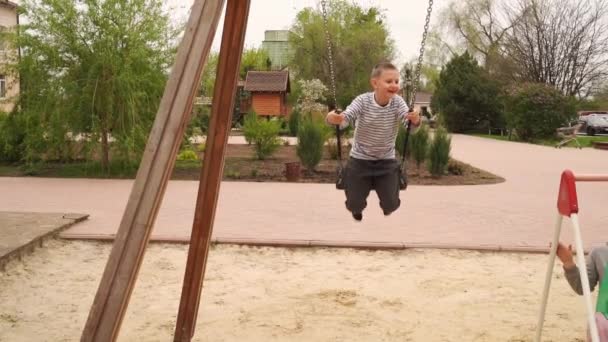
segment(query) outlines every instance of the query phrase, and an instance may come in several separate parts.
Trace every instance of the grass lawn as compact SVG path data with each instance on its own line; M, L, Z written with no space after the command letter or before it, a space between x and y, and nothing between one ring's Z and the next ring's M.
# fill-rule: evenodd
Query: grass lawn
M580 135L577 140L582 147L593 147L593 142L608 142L608 136L588 136ZM544 139L531 142L531 143L536 144L548 146L555 146L561 140L557 139ZM478 134L472 134L475 136L494 139L499 140L507 141L509 140L507 135L502 136L498 135ZM564 146L569 147L577 147L576 143L573 141ZM517 139L512 141L518 141Z

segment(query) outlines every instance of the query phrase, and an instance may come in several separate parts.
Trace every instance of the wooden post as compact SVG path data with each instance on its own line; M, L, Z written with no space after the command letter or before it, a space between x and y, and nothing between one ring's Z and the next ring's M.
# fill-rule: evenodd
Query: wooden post
M194 97L198 86L203 67L209 53L223 6L225 0L195 0L185 33L176 56L176 60L167 83L159 108L117 235L81 337L81 341L115 341L134 286L148 240L169 179L172 172L185 127L189 120Z
M220 185L223 173L225 150L232 121L231 118L234 105L237 80L243 47L250 2L249 0L228 0L226 12L215 87L213 96L212 113L199 187L190 242L189 250L175 332L174 340L179 342L190 341L194 333L211 237Z

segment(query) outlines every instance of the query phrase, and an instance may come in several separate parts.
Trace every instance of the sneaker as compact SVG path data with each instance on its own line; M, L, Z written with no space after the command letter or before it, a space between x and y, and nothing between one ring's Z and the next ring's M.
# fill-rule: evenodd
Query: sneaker
M352 215L355 220L360 221L362 220L362 214L360 213L353 213Z

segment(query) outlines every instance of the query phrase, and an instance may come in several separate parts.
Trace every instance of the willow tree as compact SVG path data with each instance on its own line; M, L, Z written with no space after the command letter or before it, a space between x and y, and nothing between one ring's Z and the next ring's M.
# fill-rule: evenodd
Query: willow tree
M75 150L70 147L76 141L84 142L87 157L100 159L102 167L107 170L111 158L136 164L141 156L158 107L175 53L176 40L179 30L173 27L162 0L25 0L22 4L23 16L27 19L16 39L23 53L19 66L22 81L19 108L26 121L26 160L47 158L68 159L75 157Z

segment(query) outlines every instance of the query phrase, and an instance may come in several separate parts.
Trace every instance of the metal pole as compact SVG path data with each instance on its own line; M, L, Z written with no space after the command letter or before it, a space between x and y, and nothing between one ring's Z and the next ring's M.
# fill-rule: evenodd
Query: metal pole
M576 249L576 262L579 270L581 283L583 290L583 296L585 304L586 305L589 324L590 335L593 342L600 342L595 319L595 311L592 302L586 264L579 223L577 214L572 214L571 217L573 227Z
M540 342L546 309L549 292L551 283L557 247L559 240L563 220L563 216L558 212L555 225L554 234L549 255L549 260L546 273L545 282L541 303L541 309L539 313L535 342Z
M581 175L576 175L575 178L576 181L588 181L592 182L599 181L608 181L608 175L604 175L585 174Z

